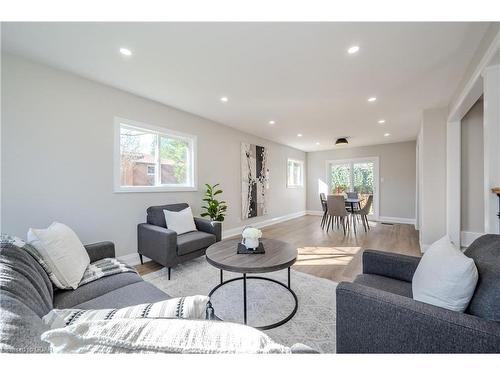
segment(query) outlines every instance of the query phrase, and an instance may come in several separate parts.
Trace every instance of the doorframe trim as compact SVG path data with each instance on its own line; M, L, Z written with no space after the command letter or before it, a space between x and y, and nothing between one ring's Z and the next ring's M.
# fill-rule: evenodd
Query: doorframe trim
M367 157L362 157L343 159L329 159L325 161L325 173L327 185L330 193L331 186L330 182L329 173L329 168L330 164L354 163L359 162L368 161L374 163L374 197L373 201L374 209L375 214L368 218L371 220L375 220L378 221L380 216L380 165L380 156L369 156Z

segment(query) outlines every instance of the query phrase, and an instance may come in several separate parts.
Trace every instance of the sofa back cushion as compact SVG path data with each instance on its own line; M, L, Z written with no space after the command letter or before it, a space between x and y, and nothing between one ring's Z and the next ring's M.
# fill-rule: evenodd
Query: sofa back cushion
M40 340L41 333L47 328L40 319L53 308L53 292L52 285L47 275L40 265L25 251L14 245L1 245L0 254L0 352L48 352L48 345Z
M165 228L167 228L166 220L165 219L164 210L174 211L178 212L190 206L186 203L180 203L178 204L173 204L158 206L152 206L147 209L147 223L153 225L159 226Z
M480 237L473 242L463 254L473 259L478 270L479 276L478 282L473 296L466 312L479 317L490 320L500 322L500 235L488 234Z

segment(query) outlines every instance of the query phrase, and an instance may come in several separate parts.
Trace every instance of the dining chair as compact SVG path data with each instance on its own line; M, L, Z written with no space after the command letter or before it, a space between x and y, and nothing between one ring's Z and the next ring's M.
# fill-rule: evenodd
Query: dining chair
M327 201L326 196L324 193L320 193L320 200L323 212L323 216L321 222L321 226L323 230L325 225L325 224L327 220L327 214L328 216L327 209Z
M343 195L328 195L327 200L327 211L328 215L327 224L327 233L330 226L333 231L333 225L336 224L338 228L341 223L345 235L347 230L349 230L350 226L348 218L350 213L346 210L345 203L345 199Z
M360 209L354 212L355 215L359 215L361 217L365 231L366 232L370 229L367 217L370 212L371 207L373 203L373 195L370 194L364 206Z
M356 192L347 192L347 199L359 199L359 194ZM350 204L346 202L346 209L349 211L351 211L351 206ZM359 209L361 209L360 202L357 203Z

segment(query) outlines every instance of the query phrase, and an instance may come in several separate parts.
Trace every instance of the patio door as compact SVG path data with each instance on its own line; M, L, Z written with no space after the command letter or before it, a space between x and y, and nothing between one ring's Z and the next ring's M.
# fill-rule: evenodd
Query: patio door
M371 157L371 158L336 160L329 160L327 163L327 179L329 186L329 194L344 194L348 192L357 192L361 200L361 208L367 202L369 195L373 195L373 203L370 212L369 220L378 220L379 203L378 188L379 183L378 170L378 157Z

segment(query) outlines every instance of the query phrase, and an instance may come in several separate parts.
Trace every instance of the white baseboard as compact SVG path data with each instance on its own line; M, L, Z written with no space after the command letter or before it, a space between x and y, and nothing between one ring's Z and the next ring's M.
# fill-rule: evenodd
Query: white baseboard
M294 213L290 214L265 220L262 221L249 223L248 225L257 228L261 228L286 221L306 215L306 211L301 211ZM246 225L226 230L223 230L222 239L226 238L241 234L243 230L247 225Z
M380 216L378 220L380 222L397 223L406 224L410 224L415 225L415 219L408 218L390 217L384 216ZM307 210L306 213L308 215L321 216L323 215L323 211L317 210Z
M395 223L406 224L410 224L415 225L416 220L411 218L404 218L394 217L380 216L378 221L381 222Z
M306 211L298 212L286 215L248 224L252 226L252 227L261 228L296 218L306 215ZM132 266L140 264L140 260L137 252L124 255L117 257L120 260ZM228 230L223 230L222 238L230 237L241 234L245 226L239 226L241 227L232 228ZM144 262L151 260L144 256L143 257Z
M419 243L421 251L421 253L425 253L425 251L431 246L428 244L424 244L420 242Z
M323 216L323 211L319 210L307 210L306 213L306 215L321 216Z
M461 231L460 242L461 240L461 246L463 247L467 247L476 239L484 234L485 233L471 232L465 231Z

